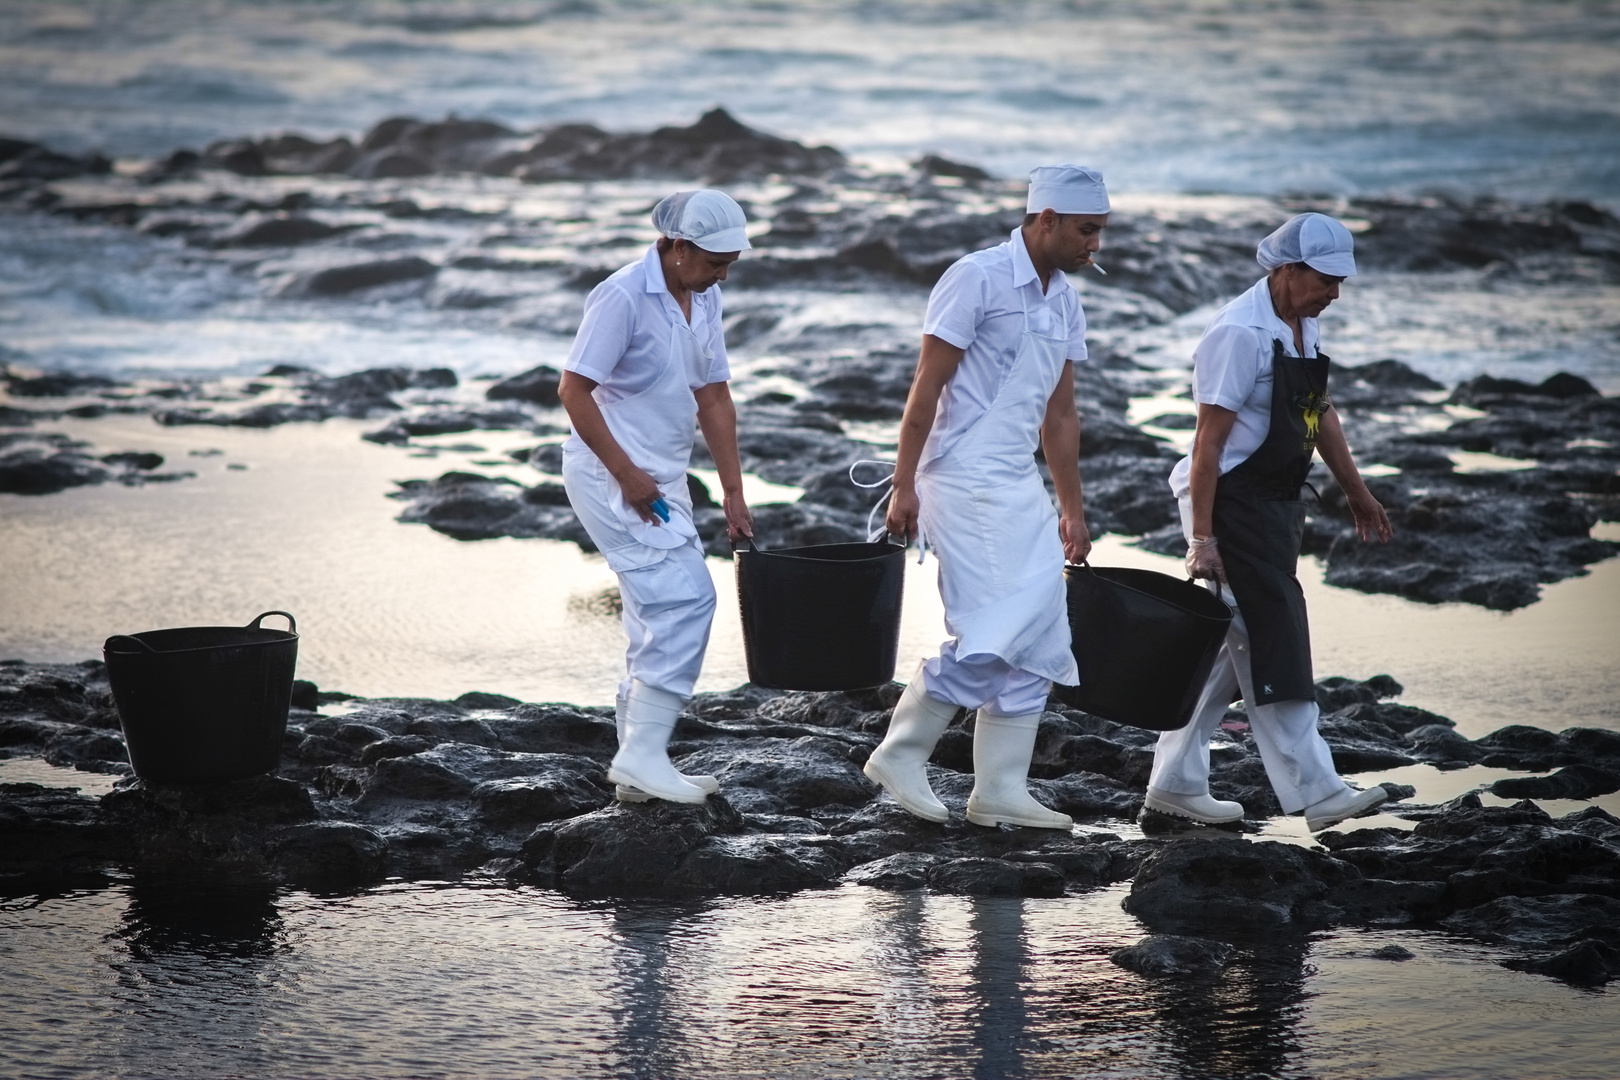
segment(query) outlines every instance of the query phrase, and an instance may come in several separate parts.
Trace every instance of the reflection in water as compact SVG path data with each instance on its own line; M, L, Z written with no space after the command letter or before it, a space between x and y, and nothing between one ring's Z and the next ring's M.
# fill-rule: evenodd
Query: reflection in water
M116 935L125 941L135 964L212 963L228 958L240 960L266 960L273 955L281 926L273 885L230 883L194 877L139 878L130 888L124 923Z
M973 1028L973 1042L979 1053L972 1072L976 1080L1025 1077L1022 1049L1026 1038L1025 969L1027 959L1022 902L1011 898L976 898L971 901L970 925L974 950L969 1012Z
M1303 1014L1309 942L1301 937L1241 945L1224 972L1210 980L1148 980L1145 997L1157 1014L1168 1046L1184 1078L1297 1076L1300 1045L1297 1029Z
M611 964L617 976L616 1004L609 1007L617 1029L617 1050L621 1066L615 1075L642 1078L670 1077L685 1073L679 1036L691 1018L682 1016L678 982L691 980L695 974L690 963L682 964L677 947L686 923L698 921L707 905L699 903L687 906L624 900L610 905Z
M582 902L540 889L398 884L343 898L227 886L222 883L143 880L129 886L0 906L0 1077L257 1076L668 1078L672 1080L967 1077L1293 1078L1368 1075L1585 1077L1614 1074L1613 998L1499 966L1501 951L1415 930L1399 936L1419 957L1399 966L1368 958L1391 938L1380 930L1243 943L1224 972L1208 980L1147 980L1108 962L1111 951L1140 939L1143 928L1119 909L1122 887L1055 899L979 898L841 888L777 898L726 898L697 903L644 901ZM1469 988L1438 1013L1430 1006L1458 984Z
M284 931L274 887L189 876L137 879L130 888L122 924L113 935L124 942L128 957L115 963L120 1019L116 1051L123 1069L135 1074L200 1075L224 1052L247 1070L266 1061L269 1022L266 998L277 982L275 964Z

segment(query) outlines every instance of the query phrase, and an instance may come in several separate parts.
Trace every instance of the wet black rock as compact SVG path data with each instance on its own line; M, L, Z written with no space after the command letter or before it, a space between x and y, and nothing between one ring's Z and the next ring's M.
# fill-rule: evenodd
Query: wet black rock
M561 403L557 393L562 373L549 365L541 365L497 382L486 391L486 398L490 400L521 400L545 407L556 407Z
M1173 841L1143 861L1123 906L1158 933L1257 933L1307 929L1326 925L1333 920L1332 891L1362 876L1354 866L1319 852L1287 844L1229 839L1187 839Z
M1137 944L1116 950L1109 957L1114 964L1148 978L1209 978L1221 973L1234 950L1231 944L1203 938L1164 934L1147 936Z
M1050 897L1063 895L1067 883L1064 874L1051 864L1042 862L1017 862L996 858L968 858L946 859L929 869L927 884L939 892L985 896L1017 896Z
M1341 925L1444 925L1524 950L1529 968L1593 986L1606 975L1620 890L1620 821L1596 807L1556 820L1532 803L1487 808L1472 794L1441 807L1411 807L1414 829L1345 827L1319 837L1328 853L1189 826L1126 842L1111 834L975 827L958 816L974 780L957 760L929 766L930 782L954 815L943 825L912 818L864 779L859 765L883 733L900 688L892 685L856 693L787 694L748 686L693 698L670 747L679 768L719 775L723 792L700 806L616 803L604 771L617 743L610 710L519 703L503 695L476 691L452 701L348 698L307 688L301 705L342 705L338 715L293 709L279 775L215 786L170 787L127 778L100 800L34 785L0 786L0 886L15 891L95 877L123 867L142 873L211 868L231 878L330 889L359 888L388 876L439 880L479 872L590 894L694 895L772 893L846 883L980 895L1055 896L1136 878L1126 906L1156 932L1227 936ZM127 770L103 666L0 663L0 753L44 758L91 772ZM1554 734L1519 725L1473 743L1454 734L1446 720L1384 700L1399 684L1382 677L1322 680L1329 742L1345 736L1400 751L1441 731L1494 761L1620 766L1620 734L1580 728ZM1126 820L1140 809L1142 761L1155 736L1068 709L1044 717L1031 792L1047 804L1092 821ZM1246 768L1254 785L1266 783L1251 741L1241 734L1216 746L1217 778ZM1198 960L1170 948L1156 960L1143 949L1139 969ZM972 751L967 714L953 728ZM1274 812L1257 800L1247 804L1252 817Z
M368 441L392 445L406 445L413 438L422 436L488 430L527 429L533 418L526 412L509 408L501 409L449 408L417 410L394 418L384 428L362 435Z
M231 229L209 241L212 245L240 247L279 247L299 245L326 239L350 231L359 226L331 224L311 217L299 215L278 214L267 216L248 216Z
M395 496L409 502L399 517L401 522L425 524L456 539L473 540L500 536L537 537L572 540L588 551L596 550L573 512L562 485L546 481L529 488L505 478L490 478L471 473L449 472L432 481L404 481Z
M1568 766L1549 776L1502 778L1491 785L1491 792L1499 797L1521 799L1588 799L1620 790L1620 772L1579 764Z
M436 265L418 256L404 256L395 258L330 267L295 277L283 288L283 296L334 297L396 283L420 280L434 275L439 271Z
M1446 928L1485 940L1526 948L1561 948L1587 940L1594 940L1610 946L1620 945L1620 898L1587 894L1532 897L1509 896L1458 912L1440 921Z
M53 494L74 487L113 482L131 486L189 478L196 474L188 471L160 473L154 471L163 464L163 456L149 452L125 452L97 455L88 443L57 433L0 430L0 492L27 495Z
M274 832L265 847L276 878L286 883L312 889L337 890L360 887L373 883L385 874L387 863L387 843L376 831L359 824L336 821L319 821L295 825Z
M367 369L333 377L291 365L276 365L261 377L268 383L278 383L289 400L252 404L252 395L238 395L238 403L224 407L188 405L154 410L153 419L166 426L201 424L265 428L291 422L317 422L336 416L360 419L399 413L408 395L456 387L458 377L448 368L409 369L396 367ZM500 413L493 418L502 423L515 422L511 413ZM226 395L211 394L208 401L221 400Z
M178 172L197 165L249 175L344 173L366 180L464 172L517 177L528 181L616 179L638 177L701 178L712 184L764 178L770 175L820 175L844 165L843 155L829 147L810 147L751 129L717 107L687 127L666 127L643 133L612 134L590 124L565 124L525 134L490 121L451 118L433 123L402 116L380 122L356 144L345 137L321 142L290 134L259 140L231 140L213 144L196 160L171 163L168 171Z
M526 877L583 893L607 892L626 893L663 891L686 857L715 837L742 834L746 822L723 798L713 798L696 807L654 801L643 804L619 804L555 825L541 826L521 845Z
M1608 942L1590 938L1581 941L1558 953L1533 959L1517 958L1504 961L1504 966L1551 977L1579 986L1600 987L1620 976L1620 949Z

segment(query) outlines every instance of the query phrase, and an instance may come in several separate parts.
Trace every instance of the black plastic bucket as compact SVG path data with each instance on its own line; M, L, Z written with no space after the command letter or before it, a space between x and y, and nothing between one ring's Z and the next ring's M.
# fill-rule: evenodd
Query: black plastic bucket
M244 627L194 627L157 630L108 638L103 647L110 685L120 716L130 760L137 775L149 781L178 784L216 782L253 776L276 769L280 759L294 676L298 637L292 614L273 610L262 614ZM269 615L282 615L290 623L287 631L264 628L258 624Z
M1116 722L1161 731L1181 728L1189 721L1232 619L1232 609L1200 584L1148 570L1070 565L1065 568L1073 651L1081 677L1079 687L1054 687L1054 693L1068 705Z
M852 690L882 685L894 678L904 579L904 548L881 540L875 542L823 545L762 551L750 543L736 552L736 568L749 678L755 685L775 689L813 691Z

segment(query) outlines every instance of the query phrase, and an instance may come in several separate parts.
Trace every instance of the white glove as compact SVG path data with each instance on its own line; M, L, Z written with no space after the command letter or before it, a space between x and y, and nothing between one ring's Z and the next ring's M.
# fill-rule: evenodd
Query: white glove
M1217 539L1213 536L1204 538L1195 538L1189 541L1185 563L1186 571L1190 577L1216 580L1224 583L1226 579L1224 565L1218 550Z

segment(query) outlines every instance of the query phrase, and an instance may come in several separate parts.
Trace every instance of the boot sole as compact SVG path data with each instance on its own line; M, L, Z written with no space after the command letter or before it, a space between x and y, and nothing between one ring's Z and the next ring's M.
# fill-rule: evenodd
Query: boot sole
M1023 827L1069 831L1073 825L1072 817L1067 823L1058 823L1047 820L1039 820L999 814L986 814L969 809L965 815L967 820L974 824L986 827L995 827L1001 824L1006 824Z
M708 796L699 789L695 795L683 793L662 791L616 769L609 769L608 779L619 787L630 788L642 795L642 799L627 799L623 801L646 801L655 798L667 801L691 805L703 804Z
M1214 825L1232 824L1243 820L1244 816L1241 812L1235 816L1218 818L1200 815L1150 799L1144 799L1144 809L1157 813L1203 824Z
M1377 799L1359 808L1355 808L1341 816L1330 817L1313 821L1307 817L1307 827L1310 832L1317 832L1330 828L1335 825L1361 816L1382 805L1388 801L1388 794L1386 790L1381 798ZM1384 789L1366 789L1370 791Z
M640 803L648 801L654 797L632 785L616 784L615 797L621 802ZM708 788L701 784L694 783L694 786L704 791L705 795L715 794L719 790L717 782L713 788ZM689 784L694 782L688 779Z
M863 767L863 774L872 782L884 790L907 812L921 819L937 823L945 823L949 821L949 811L941 804L938 810L930 807L916 807L907 800L898 795L887 779L882 767L869 759Z

